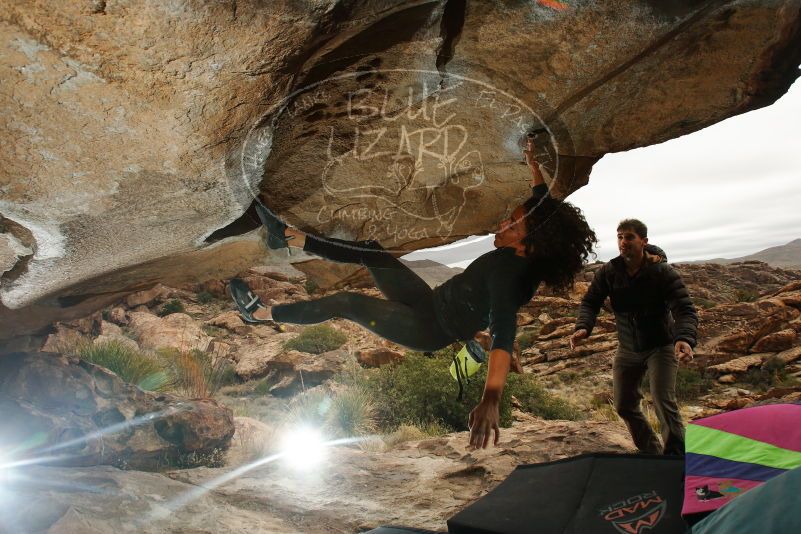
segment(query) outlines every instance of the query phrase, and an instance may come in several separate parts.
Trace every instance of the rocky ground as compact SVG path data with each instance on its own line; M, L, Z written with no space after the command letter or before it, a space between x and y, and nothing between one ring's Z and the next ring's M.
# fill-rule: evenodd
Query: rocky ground
M80 337L99 344L112 339L144 351L165 349L204 351L218 361L228 361L241 384L220 389L212 400L194 400L163 394L142 393L96 367L53 354L17 356L13 374L4 373L3 403L14 407L19 421L50 417L43 425L61 424L65 430L77 426L86 433L135 418L166 404L183 407L165 428L150 424L97 440L81 449L81 468L36 466L25 470L26 479L13 479L13 498L3 500L3 528L11 532L288 532L330 533L351 532L391 523L444 531L446 519L502 481L517 464L552 460L591 451L631 451L627 433L608 403L611 390L611 359L616 347L613 316L604 311L589 342L573 353L566 345L577 304L597 266L589 266L571 294L555 295L544 290L519 314L519 337L524 371L538 376L552 394L569 399L591 416L583 421L546 421L518 411L512 428L503 430L499 448L482 451L467 451L465 433L387 443L380 446L352 445L332 448L328 460L311 473L299 474L278 463L251 464L270 450L280 435L280 420L294 394L326 382L355 360L363 366L377 366L404 359L404 350L342 320L329 322L347 335L343 347L316 356L282 347L304 328L287 324L284 331L242 323L226 295L222 280L184 288L158 286L138 293L81 320L55 324L41 350L59 353ZM801 400L801 273L749 262L735 265L677 265L699 307L701 326L697 356L687 376L703 381L682 403L687 418L766 401ZM266 302L288 302L322 295L300 272L255 266L241 275ZM206 468L174 469L180 452L195 447L208 450L221 439L231 446ZM25 384L48 383L48 394L36 396ZM137 467L131 459L151 458ZM355 289L377 296L375 288Z

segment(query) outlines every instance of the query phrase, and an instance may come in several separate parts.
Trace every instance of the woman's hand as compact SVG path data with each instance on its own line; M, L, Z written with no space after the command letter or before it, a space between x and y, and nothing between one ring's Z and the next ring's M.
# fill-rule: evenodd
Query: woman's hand
M535 153L536 149L533 138L527 138L526 149L522 151L525 157L526 164L532 167L537 167L538 170L538 164L536 160Z
M523 152L525 157L526 163L529 166L532 173L532 177L531 186L533 187L545 183L544 178L540 169L540 166L535 157L536 148L533 139L527 138L526 148Z
M470 412L468 422L470 433L469 444L476 448L486 448L489 442L491 435L494 433L493 445L497 446L499 441L500 434L499 429L499 400L491 398L483 398L479 404Z

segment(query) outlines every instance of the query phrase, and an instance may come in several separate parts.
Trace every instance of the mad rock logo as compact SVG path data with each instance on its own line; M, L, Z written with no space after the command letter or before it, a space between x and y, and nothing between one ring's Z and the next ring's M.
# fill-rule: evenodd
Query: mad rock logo
M252 198L277 189L281 198L298 198L290 212L303 216L306 226L332 232L359 234L365 239L377 239L388 248L403 242L459 232L459 219L488 200L498 200L493 188L509 191L509 182L517 179L525 192L530 173L521 164L526 132L537 129L543 132L543 155L560 153L553 139L535 113L520 100L485 83L439 72L398 69L383 70L367 69L315 82L290 95L251 130L242 152L242 182ZM280 188L303 173L304 191L284 191ZM298 170L293 175L283 175L290 167Z
M599 510L601 517L610 524L619 532L623 534L641 534L654 528L664 516L667 504L665 500L654 491L634 496Z

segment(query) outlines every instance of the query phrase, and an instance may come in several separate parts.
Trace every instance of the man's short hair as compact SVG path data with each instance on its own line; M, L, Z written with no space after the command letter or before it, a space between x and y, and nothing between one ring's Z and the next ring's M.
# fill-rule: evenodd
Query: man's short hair
M618 224L617 231L618 233L622 230L631 230L635 232L640 238L647 238L647 226L641 221L637 219L624 219Z

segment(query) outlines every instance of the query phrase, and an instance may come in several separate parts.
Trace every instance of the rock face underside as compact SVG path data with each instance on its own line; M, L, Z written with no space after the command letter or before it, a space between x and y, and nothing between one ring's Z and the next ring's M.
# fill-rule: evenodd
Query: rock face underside
M126 293L149 285L231 275L265 254L252 205L257 196L290 223L318 235L379 240L388 248L409 250L485 232L527 194L527 171L519 155L527 132L535 131L553 192L564 196L587 183L592 164L605 154L664 141L775 101L795 79L801 53L801 4L798 0L770 1L511 2L454 0L194 1L189 2L0 0L0 338L32 331L56 319L85 314Z

